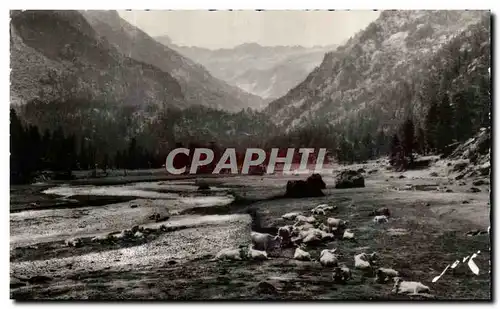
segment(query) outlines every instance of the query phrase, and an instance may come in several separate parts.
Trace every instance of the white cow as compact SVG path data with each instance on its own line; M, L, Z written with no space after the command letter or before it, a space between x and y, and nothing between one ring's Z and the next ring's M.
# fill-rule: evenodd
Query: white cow
M241 253L240 249L227 248L220 251L219 251L213 260L223 260L225 259L230 260L242 260Z
M348 230L345 230L343 235L343 239L354 239L354 233L347 229Z
M393 278L399 276L399 272L393 269L389 268L378 268L375 273L376 277L375 278L375 282L384 283L388 281L389 281L390 278Z
M410 281L404 281L399 277L395 277L394 280L395 283L392 292L398 294L417 294L425 292L430 292L430 288L420 282Z
M65 241L66 246L71 247L78 247L82 245L82 240L79 238L70 238Z
M306 251L298 247L299 248L296 248L294 255L294 259L302 261L310 261L311 259L311 258L310 254Z
M104 235L98 235L100 236L96 236L91 239L92 242L99 242L107 240L108 237Z
M295 220L298 215L299 217L300 213L296 212L292 212L290 213L289 213L282 215L282 218L286 220Z
M252 231L251 234L251 238L254 249L260 250L268 252L278 248L281 249L282 238L279 236L274 236L267 233L261 233Z
M332 276L334 281L338 283L345 283L347 280L352 279L352 275L351 271L347 266L343 265L339 266L341 267L335 267L333 271L333 275Z
M261 251L250 248L248 250L248 258L252 260L265 260L269 259L266 251Z
M296 223L311 223L311 224L315 222L316 220L314 216L310 216L308 217L301 215L300 215L295 218Z
M330 217L331 218L327 218L327 226L331 229L345 228L347 225L348 223L349 222L341 219Z
M332 250L325 249L321 251L320 256L320 262L322 266L337 266L338 264L338 259L336 255L334 254L336 250L337 249L330 249Z
M383 215L378 215L373 218L373 222L378 223L387 223L388 221L388 220L387 216Z
M371 268L372 265L371 264L376 257L376 253L368 254L364 253L360 253L360 254L354 256L355 264L355 268L362 269L367 269Z

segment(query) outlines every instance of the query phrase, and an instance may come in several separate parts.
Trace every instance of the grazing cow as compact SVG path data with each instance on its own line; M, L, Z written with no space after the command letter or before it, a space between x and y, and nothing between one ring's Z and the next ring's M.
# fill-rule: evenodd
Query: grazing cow
M335 267L333 271L333 278L334 282L339 283L344 283L348 280L352 279L352 274L350 269L344 265L343 265L339 267Z
M315 209L311 210L311 213L315 215L324 215L322 216L326 215L326 213L324 209L319 209L313 208Z
M363 253L354 256L355 264L355 268L362 269L371 269L373 264L377 257L376 253L369 254Z
M278 236L282 238L282 246L287 246L291 243L291 239L293 230L293 227L289 225L285 225L287 226L279 227L278 232Z
M91 239L91 242L100 242L104 241L108 239L108 237L103 235L99 235L101 236L96 236Z
M345 230L342 238L345 239L354 239L354 233L347 229L348 230Z
M336 255L334 254L336 250L337 249L327 250L329 249L325 249L321 251L320 256L320 261L321 265L326 267L331 266L338 266L338 259Z
M371 211L369 215L371 216L375 216L384 215L388 217L390 217L390 212L388 208L386 207L382 207L375 210Z
M273 236L269 234L265 233L261 233L252 231L251 234L251 238L254 249L268 252L277 249L281 249L282 238L279 236Z
M282 217L283 219L288 220L295 220L298 215L299 217L300 213L296 212L292 212L290 213L284 214Z
M224 259L231 260L242 260L241 254L241 250L239 249L225 248L227 249L222 249L215 257L212 261L215 260L226 260Z
M389 268L378 268L375 272L376 277L375 278L375 282L382 283L388 282L390 279L395 277L399 276L399 272L393 269Z
M65 242L66 246L71 247L78 247L82 245L82 240L79 238L70 238L72 239L67 239Z
M298 247L295 251L294 254L294 259L302 261L310 261L311 259L311 258L310 254L306 251Z
M269 259L266 251L261 251L250 248L248 250L248 258L252 260L265 260Z
M378 215L373 218L373 222L381 224L379 223L387 223L388 221L388 220L387 216L383 215Z
M305 217L307 216L300 215L296 217L295 220L296 223L294 224L310 223L314 223L316 220L317 219L313 216Z
M318 205L310 211L314 214L321 214L326 215L324 214L328 211L331 211L335 209L337 207L335 206L330 206L327 204L322 204Z
M344 229L347 227L348 223L349 222L341 219L335 218L329 217L331 218L327 218L327 226L331 229Z

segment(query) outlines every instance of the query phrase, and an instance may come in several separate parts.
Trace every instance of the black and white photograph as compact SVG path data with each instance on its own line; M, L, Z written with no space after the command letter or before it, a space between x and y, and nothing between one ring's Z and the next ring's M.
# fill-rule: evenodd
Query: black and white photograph
M35 10L26 8L9 11L10 205L9 209L10 298L16 302L47 301L263 301L481 301L493 301L492 218L492 53L493 13L489 10L337 10L135 9L123 10Z

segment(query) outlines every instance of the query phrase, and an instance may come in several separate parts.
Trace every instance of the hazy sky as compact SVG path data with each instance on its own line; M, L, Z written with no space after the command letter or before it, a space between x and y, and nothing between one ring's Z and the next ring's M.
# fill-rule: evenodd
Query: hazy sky
M377 18L380 13L375 11L200 11L119 11L120 15L129 22L139 27L152 36L168 35L176 45L198 46L209 48L228 48L248 42L255 42L264 46L281 45L297 45L308 46L337 44L342 42Z

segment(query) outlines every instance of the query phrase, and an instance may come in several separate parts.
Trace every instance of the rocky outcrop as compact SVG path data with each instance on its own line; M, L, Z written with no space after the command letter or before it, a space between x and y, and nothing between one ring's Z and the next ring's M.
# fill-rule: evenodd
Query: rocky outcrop
M337 175L335 187L336 189L351 188L365 187L364 177L358 171L350 170L345 170L347 171L343 171Z
M305 180L289 181L287 183L285 197L299 198L310 197L314 197L325 196L321 189L326 189L326 185L322 179L321 175L317 174L313 174Z

